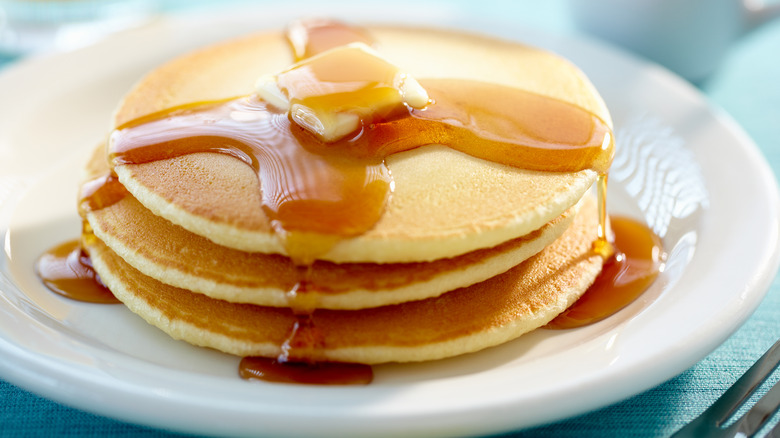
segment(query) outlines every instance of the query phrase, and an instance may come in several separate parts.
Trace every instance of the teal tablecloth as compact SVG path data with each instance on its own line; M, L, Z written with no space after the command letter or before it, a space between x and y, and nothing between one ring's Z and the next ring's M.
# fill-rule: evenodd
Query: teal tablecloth
M643 393L609 407L555 424L514 433L507 436L587 437L636 437L667 436L704 410L750 366L754 361L780 337L780 278L776 278L764 301L752 317L724 344L696 365L671 380ZM699 85L702 92L715 104L731 115L756 142L776 174L780 171L780 19L739 40L714 75ZM89 414L46 400L0 380L0 437L38 436L167 436L167 432L127 424ZM576 33L568 17L565 3L558 1L542 2L459 2L460 7L469 8L483 20L515 20L518 26L526 26L554 32ZM0 56L0 69L9 65L15 60ZM175 11L181 8L180 4L165 4L166 9ZM776 372L771 381L777 381L780 373Z

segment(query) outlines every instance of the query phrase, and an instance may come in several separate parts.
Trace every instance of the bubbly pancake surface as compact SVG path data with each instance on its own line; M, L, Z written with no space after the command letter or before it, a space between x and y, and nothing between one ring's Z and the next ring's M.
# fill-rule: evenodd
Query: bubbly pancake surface
M386 162L396 184L384 212L373 228L358 236L343 239L319 258L337 262L403 262L428 261L489 247L527 234L545 225L575 204L592 184L597 174L589 170L567 173L529 171L481 160L442 146L429 146L389 156ZM252 169L235 158L219 154L201 153L135 165L119 165L115 169L123 184L146 208L170 221L224 246L246 251L285 254L285 247L275 235L261 205L261 187ZM439 31L399 29L368 29L377 38L379 51L417 77L454 77L487 81L522 88L580 106L609 122L603 103L583 74L567 62L551 54L515 44ZM261 74L279 70L291 60L281 36L264 34L210 48L177 60L150 74L128 95L116 114L117 126L137 117L180 104L223 98L252 92L248 86Z
M242 356L252 355L277 357L285 343L292 345L291 359L312 361L330 360L365 363L374 363L431 360L475 351L505 342L547 323L572 303L584 292L601 270L602 258L591 251L597 222L594 203L588 201L563 235L540 253L505 273L469 287L455 290L434 298L362 310L316 310L309 316L311 324L304 326L291 341L290 334L300 320L291 309L231 303L163 284L134 269L92 235L85 238L85 245L100 276L118 298L134 312L175 338Z

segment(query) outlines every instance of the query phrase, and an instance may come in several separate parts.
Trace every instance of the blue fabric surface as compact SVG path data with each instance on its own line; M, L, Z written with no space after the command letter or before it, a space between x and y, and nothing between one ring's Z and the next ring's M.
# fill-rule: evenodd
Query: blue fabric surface
M767 297L753 316L724 344L692 368L664 384L612 406L554 424L505 435L513 437L579 437L588 436L611 437L653 437L667 436L700 413L731 385L754 361L780 337L780 278L775 278ZM780 39L780 20L762 28L736 43L720 68L700 88L711 101L732 116L756 142L777 175L780 170ZM130 436L134 437L179 436L168 432L140 427L93 415L48 401L0 380L0 437L53 436ZM528 7L528 13L519 18L521 24L532 25L555 31L571 31L565 13L565 2L554 1ZM778 382L780 372L775 372L769 383ZM10 58L0 58L0 66L10 63Z

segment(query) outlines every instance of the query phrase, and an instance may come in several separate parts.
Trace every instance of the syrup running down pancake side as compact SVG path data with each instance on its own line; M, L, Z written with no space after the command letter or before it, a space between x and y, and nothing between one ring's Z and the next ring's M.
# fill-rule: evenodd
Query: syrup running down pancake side
M642 223L627 217L611 217L610 222L613 238L614 255L608 258L601 272L593 284L580 299L549 323L546 327L556 329L576 328L602 320L630 304L651 285L663 268L666 256L659 238Z
M593 113L571 103L508 86L463 79L420 79L420 85L428 92L429 102L423 109L406 106L362 118L358 127L343 138L326 142L291 119L289 113L253 95L217 101L191 103L141 117L118 126L110 136L109 157L112 166L147 163L203 152L224 154L237 158L253 169L260 182L263 209L283 243L287 254L300 266L308 266L341 239L360 235L373 227L382 216L393 189L393 177L385 162L389 156L430 144L439 144L487 161L534 171L571 172L588 169L598 172L599 227L592 251L606 259L634 260L635 255L608 241L606 206L606 177L614 152L614 141L609 124ZM329 50L352 42L373 44L372 38L360 29L329 21L297 22L287 34L296 62L327 55ZM129 195L112 172L84 184L80 204L81 213L99 210ZM343 64L335 70L319 63L294 78L299 88L315 88L344 74ZM291 360L285 353L274 361L244 359L241 373L256 379L277 371L277 364ZM305 298L296 300L295 295L306 295L306 269L300 269L303 274L291 292L290 308L302 316L303 325L312 322L305 316L313 311ZM354 81L350 99L372 100L379 86L368 79ZM642 292L659 270L660 262L642 265L647 281L634 288L633 297ZM630 232L629 240L652 234L640 224ZM296 340L299 349L317 348L297 339L293 331L287 341ZM623 227L614 227L615 243L623 241ZM617 282L606 280L604 289L609 297ZM340 106L339 95L332 95L327 105ZM355 57L353 64L359 68L362 60ZM262 365L267 370L259 373L255 368ZM606 314L620 309L614 304Z

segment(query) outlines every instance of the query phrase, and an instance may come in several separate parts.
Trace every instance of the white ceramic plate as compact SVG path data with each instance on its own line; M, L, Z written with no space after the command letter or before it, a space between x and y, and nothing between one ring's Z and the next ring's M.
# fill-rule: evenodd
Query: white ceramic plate
M489 31L559 51L582 67L600 89L613 114L620 151L611 177L610 210L644 218L661 234L670 253L665 273L641 299L602 323L570 331L537 331L513 342L482 352L435 363L377 366L375 383L366 387L317 387L246 382L236 376L238 359L170 340L120 306L91 305L64 300L46 291L35 278L32 267L37 256L51 246L77 236L79 229L74 200L80 167L91 148L106 134L111 110L124 91L144 72L178 53L216 39L264 27L279 28L294 12L265 12L166 19L77 52L31 60L0 74L0 229L5 238L0 267L0 377L49 398L82 409L126 421L187 432L228 435L317 436L479 435L505 431L561 419L615 402L656 385L690 367L725 340L757 307L774 275L778 261L778 196L774 179L756 148L734 123L711 108L693 88L664 71L595 44L492 26ZM456 16L437 13L437 23L459 24ZM389 12L388 22L400 17Z

